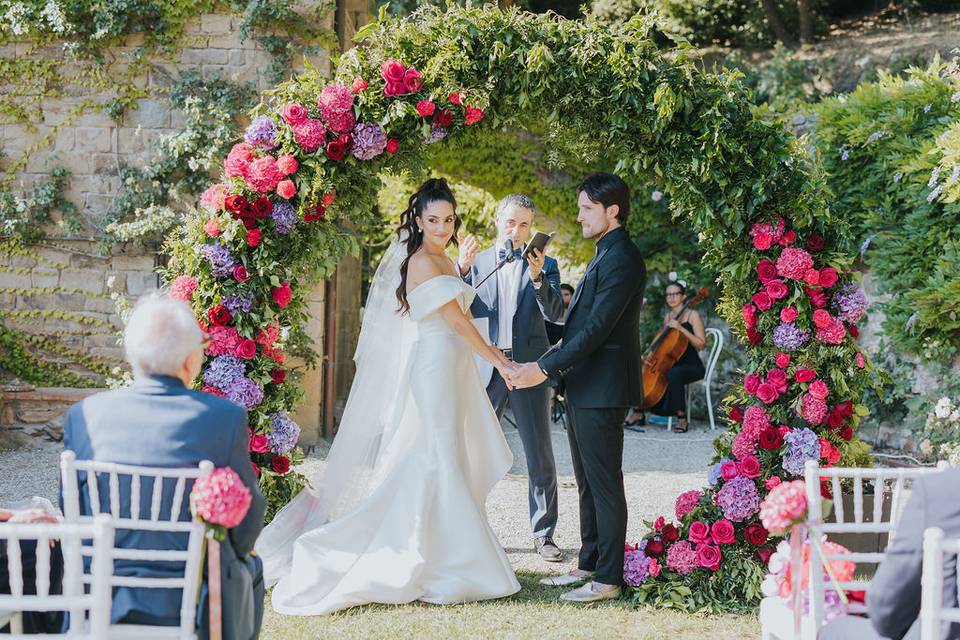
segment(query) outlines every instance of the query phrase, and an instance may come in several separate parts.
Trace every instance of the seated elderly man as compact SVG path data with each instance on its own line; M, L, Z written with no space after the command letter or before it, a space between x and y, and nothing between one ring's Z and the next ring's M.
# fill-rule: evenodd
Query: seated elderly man
M920 639L921 578L924 530L930 527L938 527L944 530L948 538L960 538L960 502L956 498L960 485L960 469L950 469L921 478L914 482L911 496L904 510L893 541L867 592L868 619L853 616L839 617L824 627L818 637L822 640L837 640ZM953 557L944 567L944 584L943 607L958 607L957 565ZM939 637L951 640L960 639L960 624L945 624Z
M134 372L134 385L90 396L70 409L64 431L64 449L75 452L77 458L154 467L189 467L208 459L217 467L232 467L253 494L251 508L241 524L231 530L222 548L223 638L243 640L259 637L264 592L261 560L250 553L263 526L265 503L249 460L246 410L226 399L189 389L202 367L205 336L187 304L155 293L140 299L130 317L124 335L126 357ZM181 596L176 590L118 588L113 597L112 622L168 626L179 625ZM117 545L126 548L153 549L186 549L185 536L167 532L117 531ZM127 561L115 564L118 574L152 577L182 574L182 568L166 563ZM198 626L202 637L208 632L205 588L198 609ZM151 504L152 482L146 481L141 488L140 508L146 516ZM85 476L81 475L81 510L89 513ZM121 515L129 512L131 506L129 485L121 496ZM101 504L109 504L109 486L100 482ZM163 509L171 509L171 498L164 496ZM181 517L189 518L188 506L184 503Z

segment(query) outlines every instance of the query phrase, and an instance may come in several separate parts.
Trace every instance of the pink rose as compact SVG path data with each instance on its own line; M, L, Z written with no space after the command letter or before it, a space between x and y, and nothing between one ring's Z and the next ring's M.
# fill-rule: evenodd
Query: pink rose
M765 404L769 404L777 400L779 395L773 385L766 383L762 383L757 390L757 397Z
M781 352L776 354L775 361L777 366L782 369L785 369L789 366L791 357L790 354Z
M262 434L257 434L250 437L249 451L257 453L265 453L269 451L269 442L267 436Z
M759 373L752 373L746 376L745 376L743 385L745 390L752 395L756 393L758 388L761 383L761 379Z
M205 223L203 228L206 233L211 237L215 237L219 236L221 232L221 228L218 219L212 218Z
M770 490L779 485L783 481L777 476L772 476L764 481L764 485L766 489Z
M716 546L708 544L699 544L696 550L696 554L697 564L701 567L714 571L718 570L722 560L722 555L720 549Z
M662 516L658 516L654 523L654 527L655 531L659 532L663 527L665 523L665 518Z
M753 295L752 300L756 307L762 311L768 310L772 305L773 301L770 296L766 291L760 291Z
M816 309L813 314L813 324L819 328L827 327L831 323L832 319L831 315L826 310L822 309Z
M856 361L858 368L863 369L865 366L865 361L864 357L862 353L858 352L856 355Z
M386 146L386 152L393 154L397 152L399 148L399 141L394 138L388 138Z
M765 382L773 386L778 394L786 392L789 385L786 373L780 369L772 369L767 374Z
M414 93L418 91L422 88L423 84L422 76L415 68L411 67L404 73L403 81L407 93Z
M294 127L304 122L308 116L308 111L304 106L297 104L287 104L282 111L282 117L286 123L293 127Z
M690 541L698 544L707 540L710 534L709 526L705 523L698 520L691 523L688 534Z
M402 81L397 83L389 82L387 83L384 90L384 95L387 97L395 97L403 95L406 93L406 86Z
M246 269L244 265L239 264L234 267L233 274L234 279L238 282L247 282L250 278Z
M778 243L785 247L791 246L796 240L796 231L790 230L778 239Z
M296 186L292 180L286 179L278 183L276 191L279 196L288 200L294 196L297 192Z
M277 159L277 167L285 177L292 174L298 170L298 162L292 154L282 154Z
M769 249L772 245L773 241L773 237L766 233L759 233L753 237L753 245L755 249L763 251Z
M816 380L809 385L808 392L812 396L821 400L825 400L829 394L829 390L825 382L821 380Z
M711 539L717 544L730 544L735 541L734 534L734 526L730 521L724 518L713 523L711 530Z
M352 84L351 89L354 94L358 94L362 92L367 89L369 85L363 78L358 76L354 79Z
M774 300L779 300L787 296L788 290L785 284L779 280L775 279L765 282L765 288L768 295Z
M805 283L811 287L815 287L820 285L820 272L815 269L811 268L806 271L803 278Z
M247 229L246 242L249 247L253 248L259 245L261 241L262 237L262 233L259 228Z
M759 461L754 455L747 455L739 463L740 475L752 479L759 477L761 470L761 466Z
M658 562L655 558L651 558L648 564L647 570L649 575L653 577L657 577L660 572L660 566Z
M247 339L242 339L237 347L236 355L241 358L249 360L256 356L256 344L253 340Z
M739 476L740 472L736 462L729 461L721 465L721 475L724 480L727 481L731 480Z
M462 103L463 95L459 92L451 92L448 97L449 102L453 104L459 105Z
M757 268L758 278L761 282L765 283L769 280L776 278L777 274L775 265L771 260L764 258L759 263Z
M797 318L799 314L796 308L792 306L788 306L781 310L780 315L781 321L787 323L794 322Z
M404 64L395 59L387 59L381 66L381 77L388 83L402 83L406 72L406 68Z
M416 105L416 109L419 115L424 118L429 117L433 115L436 109L436 105L431 101L426 99L419 101Z
M827 267L820 271L819 278L821 287L831 288L838 280L838 275L835 269L831 267Z

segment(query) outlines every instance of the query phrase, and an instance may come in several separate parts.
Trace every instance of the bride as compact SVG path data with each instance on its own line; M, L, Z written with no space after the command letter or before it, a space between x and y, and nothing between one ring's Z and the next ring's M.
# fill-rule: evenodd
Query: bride
M444 179L431 179L410 197L395 238L378 268L370 290L355 358L357 370L337 437L328 454L325 477L285 506L261 535L255 548L262 558L267 584L276 583L272 596L272 607L281 614L317 615L367 603L404 603L419 600L440 605L506 597L520 588L505 553L487 521L484 503L489 492L511 467L512 456L477 372L473 351L507 375L515 369L499 350L487 344L470 321L469 308L475 292L459 278L445 251L460 225L454 196Z

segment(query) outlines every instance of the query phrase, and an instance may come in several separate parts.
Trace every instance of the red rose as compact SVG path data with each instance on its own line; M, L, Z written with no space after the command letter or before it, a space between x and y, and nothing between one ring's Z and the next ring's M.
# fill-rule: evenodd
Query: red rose
M817 309L813 314L812 318L815 326L822 328L829 326L833 320L829 313L823 309Z
M257 227L257 223L256 216L252 209L247 209L239 214L239 218L243 224L246 230L252 229Z
M784 440L778 429L766 428L759 433L759 445L762 449L769 450L779 449L782 445Z
M785 247L793 245L796 239L796 231L791 230L786 233L780 238L779 237L778 243Z
M702 544L697 546L696 555L697 564L701 567L714 571L719 569L722 559L722 553L718 547L708 544Z
M773 386L778 394L787 392L788 384L786 373L780 369L773 369L767 373L765 382Z
M752 373L745 376L743 386L746 391L752 395L756 393L761 383L761 379L758 373Z
M768 310L772 305L773 301L770 295L765 291L760 291L753 295L752 300L758 309L762 311Z
M411 67L405 72L403 80L407 93L414 93L420 90L423 85L423 80L421 75L415 68Z
M434 124L437 124L444 127L448 127L452 124L453 120L453 113L445 109L441 109L434 113L433 120Z
M753 245L755 249L763 251L769 249L772 245L774 237L766 233L759 233L753 237Z
M790 354L780 352L775 355L775 361L778 368L785 369L789 366L791 357Z
M728 461L721 466L721 475L724 480L728 481L738 477L740 472L736 462Z
M353 80L352 84L351 89L354 94L358 94L368 88L369 84L362 78L358 76Z
M838 281L838 275L835 269L831 267L827 267L820 271L820 277L819 277L821 286L828 288L832 287Z
M754 455L746 455L740 461L738 467L742 476L753 479L759 477L761 468L759 460Z
M730 544L735 541L734 534L734 526L728 519L722 519L713 523L711 530L711 539L717 544Z
M260 196L251 205L256 218L259 219L263 219L272 213L272 203L269 198Z
M384 94L387 97L395 97L403 95L407 92L406 84L402 82L388 82L385 87Z
M752 345L759 345L763 338L763 335L758 332L753 328L748 327L747 332L748 342Z
M238 264L234 267L233 274L233 278L238 282L247 282L250 278L250 277L244 265Z
M209 308L207 311L207 316L212 324L218 326L225 326L229 324L232 319L232 316L227 308L223 304L219 304L214 307Z
M468 126L474 125L482 120L484 116L484 111L476 107L468 106L467 105L465 113L465 124Z
M824 245L824 240L822 236L818 234L814 233L808 239L806 245L807 250L811 252L818 252L823 249Z
M852 417L853 413L853 403L849 400L836 404L835 408L844 418L848 418Z
M766 282L765 287L767 294L774 300L779 300L787 296L788 290L785 284L779 280L773 279Z
M829 396L829 389L826 384L821 380L816 380L809 385L808 392L809 394L817 399L824 400Z
M289 472L290 466L290 459L284 456L275 456L271 462L271 467L274 472L283 475Z
M836 430L843 426L845 420L842 414L836 410L836 406L828 412L827 421L827 425L832 429Z
M458 105L462 104L462 94L458 92L454 92L448 95L448 99L450 103Z
M248 360L254 358L256 354L256 343L250 339L242 339L237 346L235 355L241 358Z
M679 530L673 523L669 523L664 525L661 532L661 535L664 541L669 542L675 542L679 537Z
M756 312L756 308L752 303L748 303L742 307L741 313L747 329L755 328L757 323Z
M406 71L405 65L396 59L388 59L381 64L381 77L387 82L402 82Z
M292 297L290 285L288 282L282 282L280 287L276 287L272 289L272 296L275 303L281 308L285 308L289 303Z
M805 288L805 292L808 296L811 303L815 308L824 308L827 304L827 298L823 291L818 289Z
M770 558L773 554L773 550L769 547L765 546L757 549L757 556L765 566L769 563Z
M282 369L277 368L270 370L270 375L272 380L275 385L279 385L283 383L285 379L286 375L286 371Z
M829 481L825 479L821 479L820 484L820 488L821 496L825 499L831 500L833 498L832 489Z
M324 194L321 201L324 207L328 207L332 205L335 200L336 194L335 190Z
M766 543L768 537L768 533L762 525L754 523L755 524L748 525L744 531L744 539L753 545L760 546Z
M694 521L690 526L688 534L688 537L691 542L698 544L704 542L709 536L709 526L705 523L701 521Z
M396 138L391 138L387 140L386 149L387 152L393 154L397 152L399 148L399 142Z
M250 229L247 232L246 242L249 247L254 247L258 246L261 241L262 235L260 229L256 228Z
M773 385L766 383L762 383L757 390L757 397L765 404L769 404L777 400L779 395Z
M265 453L269 451L269 444L267 436L262 434L257 434L250 437L249 447L249 451L257 453Z
M795 372L794 377L795 381L799 383L806 383L811 381L816 378L816 371L809 369L799 369Z
M645 554L651 558L660 556L663 553L665 546L663 542L655 539L651 539L647 541L645 549Z
M796 308L792 306L789 306L782 309L780 313L780 317L781 321L787 323L794 322L797 318L799 314Z
M327 157L334 161L341 161L345 157L347 150L347 146L338 139L327 143L325 150Z
M761 282L765 283L770 280L776 278L777 274L775 263L768 259L764 258L758 263L757 270L758 278Z
M425 99L418 102L415 107L419 115L423 118L425 118L433 115L436 109L436 105L431 101L427 99Z
M315 205L310 209L304 213L304 222L311 222L316 221L322 219L325 215L325 209L323 205L317 204L319 205Z
M225 208L230 212L234 213L238 213L247 207L248 202L244 196L239 194L233 194L226 197L224 201Z
M845 426L839 430L839 434L842 439L846 441L851 441L853 434L851 426Z
M738 423L742 422L744 416L744 412L742 408L738 406L733 406L729 411L728 415L731 421Z
M850 335L853 339L858 339L860 334L859 333L859 328L855 325L852 324L848 326L848 330Z

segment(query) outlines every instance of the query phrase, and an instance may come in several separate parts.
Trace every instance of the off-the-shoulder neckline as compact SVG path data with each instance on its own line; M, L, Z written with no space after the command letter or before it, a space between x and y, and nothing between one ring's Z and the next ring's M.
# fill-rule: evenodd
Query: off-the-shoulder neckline
M422 287L435 280L443 278L449 278L453 279L462 284L465 284L463 280L455 276L448 274L442 274L437 276L434 276L422 282L413 289L407 293L407 297L411 295Z

